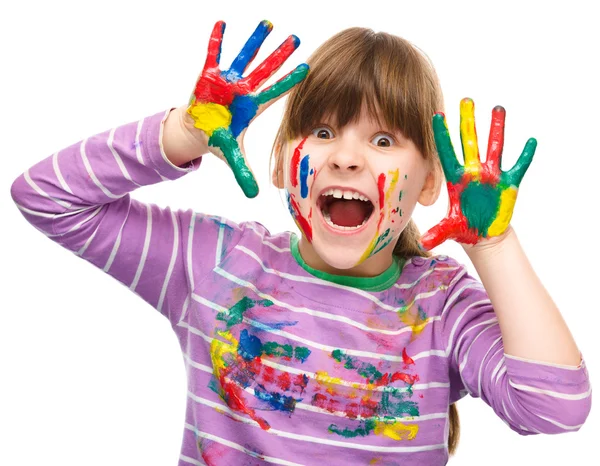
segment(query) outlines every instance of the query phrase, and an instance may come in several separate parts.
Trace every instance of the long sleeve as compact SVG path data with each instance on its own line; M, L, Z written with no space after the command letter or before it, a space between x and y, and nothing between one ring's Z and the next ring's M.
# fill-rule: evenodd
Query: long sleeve
M460 267L458 272L451 281L442 315L442 337L449 363L455 401L466 394L483 399L510 428L523 435L542 433L552 434L579 430L589 413L591 406L591 388L588 373L583 359L578 367L561 366L518 358L505 354L500 328L491 303L481 283L469 275L464 267Z
M201 157L183 167L174 166L166 157L161 145L163 125L169 110L92 136L55 153L28 169L14 181L11 190L13 199L27 221L52 240L114 277L175 323L183 312L195 283L202 279L226 252L229 246L239 240L241 229L236 225L219 218L188 211L175 211L132 199L129 193L139 187L179 178L200 167Z

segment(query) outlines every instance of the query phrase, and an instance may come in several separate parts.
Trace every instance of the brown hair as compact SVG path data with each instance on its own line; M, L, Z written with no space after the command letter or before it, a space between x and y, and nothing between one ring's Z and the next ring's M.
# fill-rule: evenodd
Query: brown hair
M322 44L307 60L310 70L308 77L290 92L275 142L273 147L283 147L285 142L300 136L305 137L328 116L339 129L357 120L364 107L370 117L394 131L400 131L414 143L430 166L439 181L443 176L434 140L431 119L435 112L444 110L443 97L437 74L429 59L422 51L405 39L383 32L376 33L370 29L354 27L341 31ZM411 219L402 232L394 248L393 254L406 258L414 256L430 257L430 253L419 249L419 231ZM449 410L449 431L448 448L451 455L455 452L459 435L459 419L455 404L451 404Z

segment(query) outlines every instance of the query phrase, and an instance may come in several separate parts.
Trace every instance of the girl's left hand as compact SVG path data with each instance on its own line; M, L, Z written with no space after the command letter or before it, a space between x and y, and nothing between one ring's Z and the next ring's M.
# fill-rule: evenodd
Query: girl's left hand
M534 138L529 139L516 164L508 172L500 169L504 138L505 109L499 105L493 109L487 155L485 163L480 162L475 125L473 100L465 98L460 103L460 130L464 161L464 166L459 163L454 152L444 114L438 112L433 118L433 126L436 145L447 182L450 204L447 216L439 223L423 235L420 241L423 249L430 250L450 238L460 243L473 245L485 239L502 236L509 226L516 200L519 185L533 158L537 144Z

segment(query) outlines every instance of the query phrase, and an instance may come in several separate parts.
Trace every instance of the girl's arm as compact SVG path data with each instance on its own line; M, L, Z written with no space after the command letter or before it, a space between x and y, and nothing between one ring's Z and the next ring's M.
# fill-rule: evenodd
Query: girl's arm
M464 245L464 249L472 262L490 298L502 332L505 353L515 357L554 364L576 366L581 365L581 354L572 335L554 302L534 271L521 246L514 230L509 227L503 236L475 246Z

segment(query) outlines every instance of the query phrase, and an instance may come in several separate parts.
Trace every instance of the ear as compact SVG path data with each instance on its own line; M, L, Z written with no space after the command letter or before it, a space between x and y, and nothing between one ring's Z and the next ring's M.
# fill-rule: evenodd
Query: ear
M284 145L277 143L275 147L274 153L275 161L275 167L272 173L272 181L273 185L279 189L283 189L285 187L284 180L284 171L285 149L285 143Z
M439 196L441 189L442 180L441 171L438 167L432 167L428 173L423 187L419 196L418 201L421 205L429 206L435 203Z

